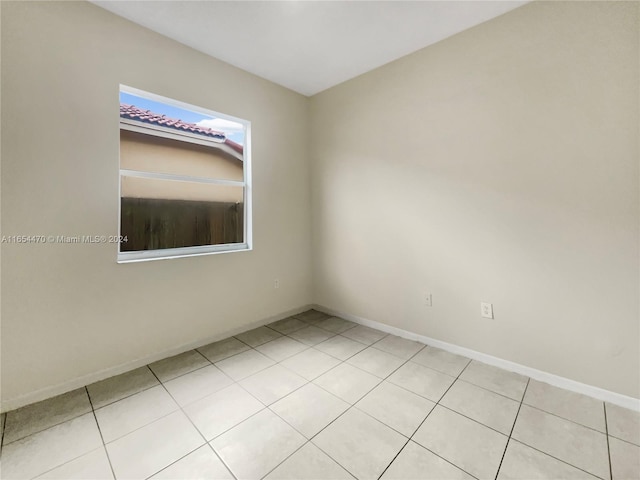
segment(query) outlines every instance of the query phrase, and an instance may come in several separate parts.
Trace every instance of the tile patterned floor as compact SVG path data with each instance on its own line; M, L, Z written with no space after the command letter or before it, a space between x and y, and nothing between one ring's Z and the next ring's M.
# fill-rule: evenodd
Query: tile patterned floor
M0 466L2 479L263 479L526 479L589 479L624 480L640 478L640 414L459 356L312 310L233 337L0 416Z

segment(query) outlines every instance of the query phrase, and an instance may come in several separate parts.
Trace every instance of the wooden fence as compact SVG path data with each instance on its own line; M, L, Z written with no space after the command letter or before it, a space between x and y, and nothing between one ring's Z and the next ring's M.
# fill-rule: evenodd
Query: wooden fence
M121 243L121 251L136 251L243 242L244 207L242 203L210 202L160 199L128 198L121 198L121 235L129 241Z

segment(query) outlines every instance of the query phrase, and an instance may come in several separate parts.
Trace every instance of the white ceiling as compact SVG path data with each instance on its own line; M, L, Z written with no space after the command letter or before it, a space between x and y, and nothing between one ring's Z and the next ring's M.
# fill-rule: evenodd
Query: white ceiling
M202 52L305 95L312 95L525 4L527 1L304 1L124 1L90 0L96 5Z

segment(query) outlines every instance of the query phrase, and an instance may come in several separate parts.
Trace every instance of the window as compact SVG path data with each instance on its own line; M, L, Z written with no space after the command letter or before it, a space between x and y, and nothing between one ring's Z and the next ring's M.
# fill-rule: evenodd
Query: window
M128 262L245 250L251 249L250 129L250 122L121 85L120 90L120 220L118 262Z

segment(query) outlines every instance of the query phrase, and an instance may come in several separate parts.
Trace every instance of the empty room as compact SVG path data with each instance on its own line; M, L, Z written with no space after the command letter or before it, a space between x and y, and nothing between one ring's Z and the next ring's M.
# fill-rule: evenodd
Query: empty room
M220 479L239 480L579 479L640 480L640 1L3 1L1 7L0 477L4 479Z

